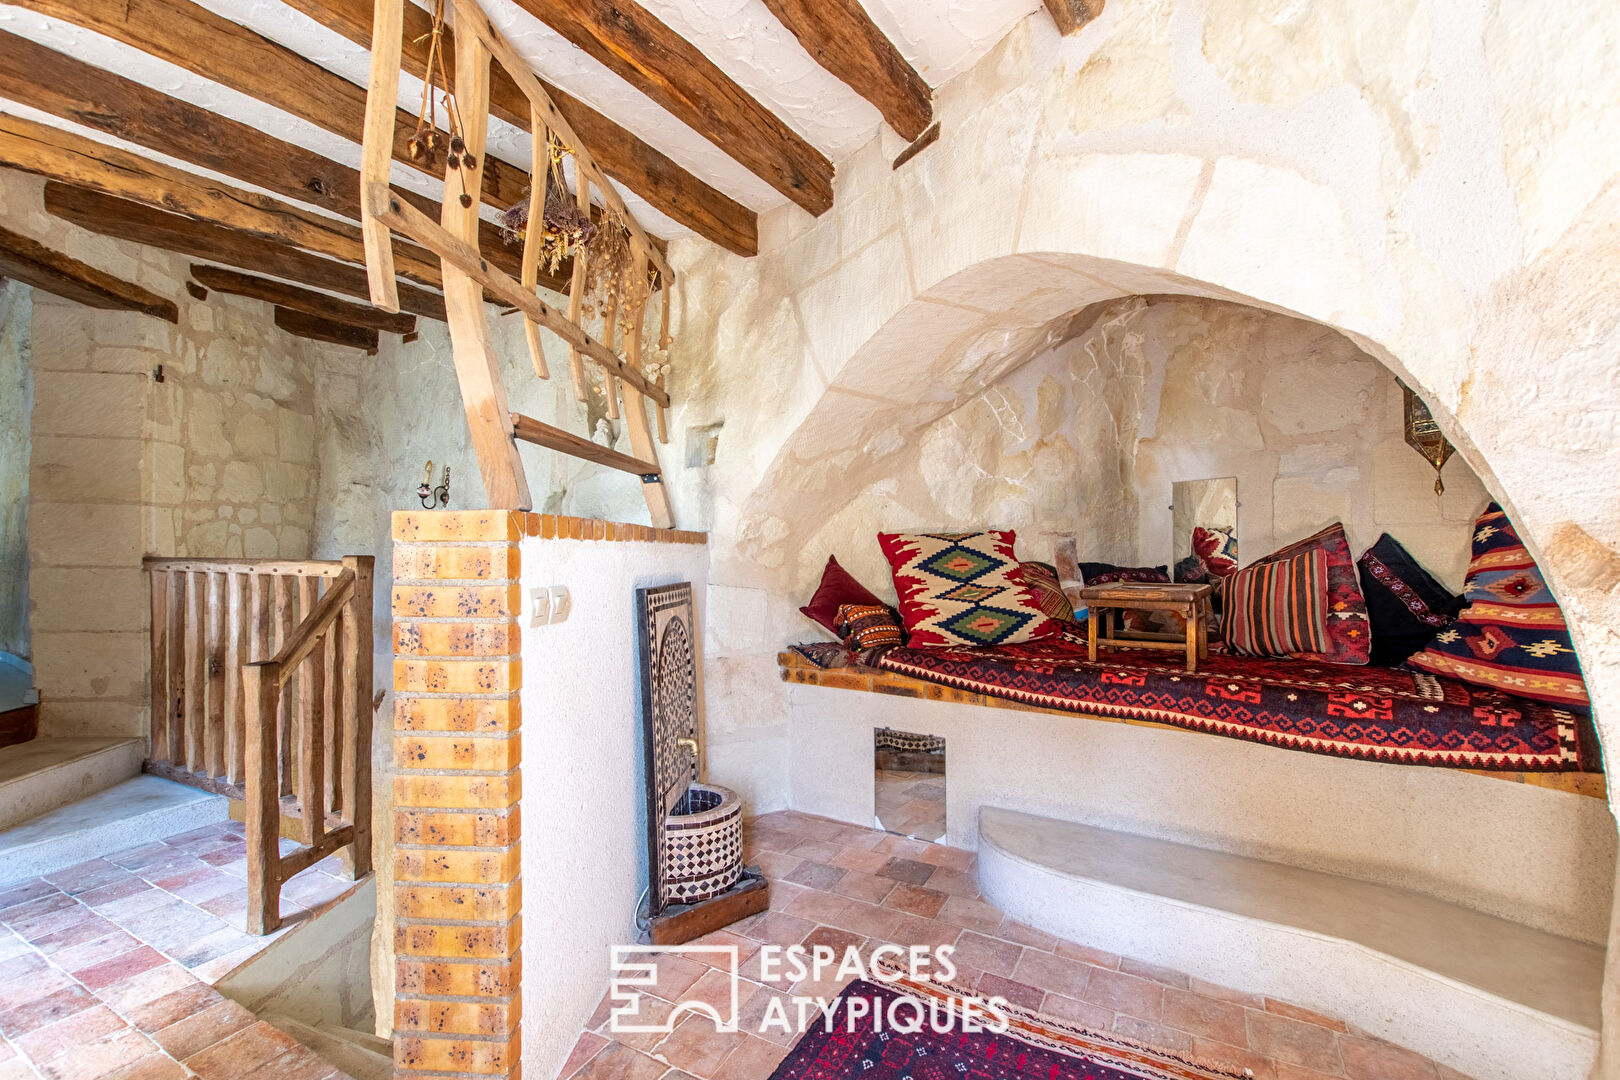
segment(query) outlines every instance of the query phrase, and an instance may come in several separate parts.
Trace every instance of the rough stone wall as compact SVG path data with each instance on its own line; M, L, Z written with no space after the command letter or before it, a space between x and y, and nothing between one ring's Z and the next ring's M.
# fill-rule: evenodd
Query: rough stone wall
M28 497L28 581L36 683L41 695L41 733L140 737L147 732L149 590L141 559L145 554L308 558L317 492L313 392L313 346L273 328L268 305L215 293L199 302L184 290L188 259L87 233L43 213L38 178L0 170L0 218L39 241L177 302L179 324L135 313L99 310L35 292L29 329L33 391Z
M1240 559L1245 564L1335 521L1342 521L1357 556L1387 530L1448 587L1459 592L1468 563L1470 525L1490 497L1465 460L1455 456L1444 469L1445 494L1435 496L1433 469L1403 441L1403 394L1393 374L1338 332L1320 325L1225 302L1185 298L1160 298L1138 305L1122 338L1139 347L1159 394L1144 419L1132 481L1140 508L1138 558L1145 564L1165 563L1188 553L1171 551L1169 502L1174 481L1236 476Z
M31 335L31 290L19 283L0 283L0 651L25 659L30 656L28 623L27 526L28 493L29 423L33 394L29 351Z

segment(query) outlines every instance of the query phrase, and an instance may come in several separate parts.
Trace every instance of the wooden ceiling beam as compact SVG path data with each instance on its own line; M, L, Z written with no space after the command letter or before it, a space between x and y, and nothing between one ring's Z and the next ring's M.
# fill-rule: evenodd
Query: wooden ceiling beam
M337 322L404 335L416 329L416 317L405 313L393 314L365 305L354 304L328 295L280 282L210 265L192 264L189 271L196 282L208 289L258 300L322 317Z
M1105 0L1044 0L1045 5L1061 34L1066 36L1076 33L1101 13L1104 7Z
M817 63L876 106L889 126L908 141L917 139L927 128L933 117L930 88L865 12L858 0L763 0L778 20L789 30Z
M738 255L751 256L758 252L757 219L755 213L690 174L667 156L595 110L544 80L539 80L557 108L586 145L602 169L668 217ZM373 10L372 0L287 0L288 4L363 48L371 46ZM432 17L415 4L405 5L401 57L403 70L419 79L425 75ZM511 76L497 66L491 71L491 114L524 130L530 126L529 102ZM454 34L446 26L441 44L449 78L454 79Z
M338 259L363 262L364 255L359 226L306 211L268 196L233 188L51 126L0 113L0 164L71 184L174 211ZM400 274L436 288L442 284L439 260L424 249L396 241L395 262Z
M141 50L270 105L357 144L362 143L366 90L275 42L187 0L5 0L9 4L85 28ZM503 209L519 204L528 188L527 172L492 157L486 164L481 194L485 203ZM400 108L396 113L393 159L441 180L442 172L410 157L407 145L416 127L417 117Z
M519 5L584 50L801 207L818 216L832 205L833 163L744 90L695 47L632 0L516 0Z
M290 334L318 341L358 348L374 354L379 348L379 333L377 329L350 325L288 307L276 306L274 310L274 322L277 327Z
M358 222L360 215L358 171L248 126L46 48L24 38L0 31L0 96L204 168L328 210ZM497 225L481 222L480 248L492 262L513 275L521 271L521 251L505 242ZM566 266L555 273L542 273L541 285L566 293L572 269ZM438 202L395 187L401 196L431 216L440 216Z
M46 292L99 309L134 311L178 323L178 309L175 303L132 283L127 282L49 248L29 237L0 227L0 275L14 279Z
M251 234L60 183L47 182L43 202L47 213L88 231L118 239L138 243L364 299L369 298L367 275L362 267L309 254L298 248L260 238ZM443 296L401 283L399 297L402 311L444 322L446 318Z

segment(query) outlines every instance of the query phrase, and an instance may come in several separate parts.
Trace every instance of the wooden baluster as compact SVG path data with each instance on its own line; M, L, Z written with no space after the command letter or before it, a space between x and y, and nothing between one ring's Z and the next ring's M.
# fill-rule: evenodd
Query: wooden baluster
M185 711L186 741L185 768L192 773L202 774L206 771L204 710L207 680L205 647L203 637L205 622L204 606L206 602L207 573L189 573L185 625L186 673Z
M292 694L280 694L277 716L278 744L279 793L284 796L293 792L293 733ZM278 652L296 625L294 609L296 597L296 581L292 577L281 575L275 578L274 633L274 652ZM290 679L295 673L290 672L286 674Z
M344 677L343 818L353 826L353 841L344 860L355 880L371 872L371 781L372 677L373 673L372 600L374 561L372 556L348 556L342 563L356 575L353 593L341 619L343 647L346 659Z
M208 573L204 633L206 675L207 680L204 740L206 773L210 777L222 777L226 772L225 695L226 691L225 660L226 625L228 612L225 594L225 574Z
M275 661L261 661L248 666L243 670L248 738L245 757L246 773L245 814L248 885L247 932L260 935L272 932L280 926L279 907L281 868L279 849L279 797L280 779L277 717L280 711L281 671Z
M323 713L325 700L325 663L323 654L327 644L323 641L309 658L298 667L298 739L297 792L302 820L302 844L312 847L324 834L325 801L323 797L324 763ZM318 604L321 578L305 577L299 581L301 618L308 620Z
M544 210L551 170L549 130L543 122L537 109L531 108L531 188L521 266L521 282L525 289L535 291L537 287L540 252L545 237ZM525 316L524 324L527 341L536 375L542 379L549 379L549 369L544 356L539 324Z
M168 604L168 575L166 571L154 570L150 572L150 706L149 723L150 741L148 755L154 761L166 760L168 747L167 734L168 712L166 648Z
M325 677L324 776L323 812L337 812L340 808L341 770L340 760L344 722L343 705L343 644L340 625L341 613L326 636L324 649Z
M250 579L249 648L248 663L269 659L274 655L274 579L265 574L253 574Z
M245 765L244 691L241 673L242 665L248 661L246 630L247 611L246 598L247 575L232 572L226 576L227 622L225 668L226 779L233 785L241 784Z
M659 349L667 351L674 341L669 329L671 309L671 284L666 275L660 283L662 289L659 344ZM667 409L659 405L657 415L658 441L662 444L668 444L669 440L667 428ZM656 381L661 389L666 388L666 374L661 370Z
M587 271L585 250L581 247L573 252L573 270L570 289L568 320L577 326L582 326L582 317ZM583 359L578 349L570 347L570 372L577 400L584 403L587 399ZM580 212L589 216L590 208L590 184L588 175L576 156L575 161L576 201Z
M182 572L169 572L167 587L166 640L167 692L166 713L167 761L176 768L185 768L184 738L185 734L185 680L186 676L184 628L188 575Z

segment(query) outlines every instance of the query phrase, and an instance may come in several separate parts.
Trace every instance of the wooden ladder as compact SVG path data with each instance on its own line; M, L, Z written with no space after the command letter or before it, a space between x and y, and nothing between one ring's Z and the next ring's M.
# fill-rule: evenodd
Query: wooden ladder
M672 528L674 522L646 409L648 398L657 406L659 437L667 443L666 411L670 400L662 385L643 375L643 325L654 279L662 292L660 348L669 347L670 288L675 276L664 255L647 235L527 65L475 0L452 0L456 25L453 80L466 155L476 161L476 168L446 169L442 217L437 223L391 190L388 181L396 130L404 0L375 0L371 65L361 167L363 231L372 303L388 312L399 310L390 230L396 230L440 256L453 358L474 448L491 507L532 510L533 502L516 444L527 442L640 476L653 527ZM576 253L567 315L544 302L536 292L553 134L574 157L576 201L588 214L593 184L605 205L626 225L637 266L636 291L623 302L623 358L613 349L621 310L604 313L605 343L588 334L581 325L587 262L583 251ZM603 369L608 417L624 417L633 453L626 455L510 409L484 313L484 295L523 313L528 347L537 377L550 378L538 331L543 325L569 344L571 377L577 400L587 401L585 360ZM487 262L478 250L478 199L463 207L458 193L481 191L489 114L490 60L498 61L529 99L533 145L529 220L519 281Z

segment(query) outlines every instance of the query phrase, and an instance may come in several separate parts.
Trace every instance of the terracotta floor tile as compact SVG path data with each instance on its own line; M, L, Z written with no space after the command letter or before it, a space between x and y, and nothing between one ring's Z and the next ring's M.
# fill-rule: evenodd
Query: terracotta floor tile
M1066 941L1058 941L1055 950L1056 954L1067 959L1082 961L1096 967L1117 969L1121 959L1119 956L1102 950Z
M649 962L654 966L655 977L653 983L639 988L644 992L650 993L669 1001L676 1001L705 974L711 969L691 958L674 953L652 954L630 954L625 958L627 963L644 964Z
M80 1049L126 1030L129 1026L122 1017L104 1005L98 1003L90 1008L76 1011L55 1022L35 1029L12 1040L20 1051L37 1063L46 1062L61 1054L78 1053Z
M0 888L0 921L5 921L8 911L19 906L60 891L55 886L39 877Z
M197 982L190 986L179 989L125 1010L124 1014L131 1024L148 1033L159 1031L227 1000L210 986Z
M607 1044L607 1040L591 1031L582 1032L558 1072L556 1080L567 1080Z
M141 949L143 943L109 922L103 921L112 929L104 935L52 954L50 959L59 967L68 971L82 970Z
M893 943L907 947L918 946L934 947L955 942L962 932L957 926L932 919L897 912L900 916L895 928L888 938Z
M1123 1037L1158 1048L1186 1053L1193 1050L1194 1038L1190 1033L1169 1028L1157 1023L1142 1020L1119 1013L1115 1018L1114 1031Z
M96 859L45 875L44 879L69 895L75 895L129 878L131 875L129 871L105 859Z
M99 999L82 987L73 984L26 1004L0 1014L0 1036L15 1039L30 1032L54 1023L97 1004Z
M895 889L886 897L881 906L887 907L924 918L931 919L938 915L946 899L945 894L920 886L902 884L897 885Z
M1014 943L991 937L970 930L962 933L955 942L955 951L952 956L952 961L1005 977L1012 976L1024 952L1024 948Z
M882 867L888 863L892 857L886 854L866 849L843 847L838 855L829 860L829 864L850 870L873 875Z
M0 1080L40 1080L38 1073L26 1059L20 1056L16 1056L6 1060L0 1060Z
M894 910L859 901L851 900L837 918L830 921L832 925L872 938L890 941L903 916Z
M115 919L147 908L168 898L166 894L139 877L132 875L124 879L86 892L77 897L78 901L101 912L104 916ZM144 902L137 898L145 897Z
M794 856L771 851L759 851L748 860L751 864L757 867L772 881L786 877L802 860Z
M849 871L821 862L805 859L786 876L783 880L817 890L830 890Z
M1048 952L1056 951L1060 940L1051 935L1009 918L1004 919L998 931L994 936L1029 947Z
M1205 1060L1241 1072L1246 1069L1253 1080L1277 1080L1277 1065L1273 1060L1253 1052L1245 1047L1222 1043L1194 1036L1193 1054L1200 1060Z
M166 1052L182 1061L255 1022L255 1016L236 1002L227 1000L211 1006L153 1033L152 1038Z
M46 967L41 959L39 968L14 975L0 974L0 1012L8 1011L39 1000L74 984L72 977L61 970Z
M36 1067L46 1080L96 1080L157 1052L156 1048L146 1036L132 1028L125 1027L100 1038L78 1042L67 1052L62 1053L48 1061L36 1063Z
M898 882L911 885L924 885L933 874L937 868L931 864L914 859L896 856L892 856L875 872L880 876L890 878Z
M813 950L818 948L831 949L834 964L841 963L850 949L859 950L865 940L861 935L829 926L822 925L810 932L801 943L807 949Z
M196 985L200 981L180 965L166 963L107 987L99 992L99 996L110 1005L122 1012L180 990Z
M1276 1080L1341 1080L1341 1074L1328 1074L1294 1065L1283 1063L1274 1063Z
M1193 977L1191 981L1191 990L1196 993L1254 1008L1263 1008L1263 999L1257 995L1250 994Z
M1338 1035L1334 1032L1317 1026L1266 1012L1249 1010L1247 1014L1248 1046L1256 1052L1284 1063L1299 1065L1322 1072L1335 1073L1341 1070Z
M675 1006L669 1002L648 994L640 994L633 1003L617 1003L609 1012L602 1033L605 1038L610 1038L638 1050L649 1052L668 1034L664 1030ZM632 1028L654 1028L653 1032L632 1032L627 1029ZM615 1013L617 1008L624 1008L623 1012Z
M1154 982L1104 968L1093 968L1081 999L1139 1019L1159 1022L1162 1016L1162 1003L1165 987Z
M848 906L854 902L848 898L831 893L814 890L810 890L800 895L784 909L787 915L795 917L815 923L829 923L837 925Z
M1083 1000L1092 972L1098 970L1081 963L1036 950L1025 950L1011 977L1017 981L1068 997Z
M41 941L62 932L71 930L80 923L99 918L93 910L81 904L75 903L45 915L25 921L11 924L11 928L16 935L36 945Z
M1348 1031L1345 1023L1341 1020L1276 999L1264 998L1264 1011L1288 1017L1340 1032Z
M259 1021L185 1060L184 1064L204 1080L238 1080L262 1065L274 1060L300 1044L267 1023Z
M769 911L781 911L788 907L798 897L809 891L807 887L779 880L771 882L769 905Z
M832 887L832 891L843 896L873 904L879 903L892 891L897 883L892 879L857 871L849 871Z
M208 962L190 970L195 977L205 983L216 984L243 964L250 960L263 950L263 945L249 945L238 951Z
M70 948L85 944L117 932L119 928L108 920L93 912L88 916L56 932L35 940L32 944L43 954L50 956Z
M344 1075L336 1067L307 1048L300 1045L245 1074L242 1080L326 1080Z
M949 895L939 913L938 918L985 934L994 935L1001 925L1002 915L997 909L981 900Z
M166 957L152 947L144 945L113 957L96 961L83 967L73 969L72 973L78 981L91 990L97 991L168 962Z
M667 1064L617 1042L610 1042L576 1073L576 1080L656 1080L668 1070Z
M728 946L736 949L739 963L745 962L759 951L760 943L726 929L711 932L695 940L690 944L708 946ZM700 954L694 954L688 958L711 967L723 967L730 962L724 957L717 955L711 957Z
M14 929L48 915L65 910L73 910L80 903L79 899L61 892L52 887L49 892L34 899L15 905L0 913L0 919Z
M742 1040L742 1033L721 1033L716 1031L713 1020L707 1017L692 1015L681 1021L674 1030L660 1042L653 1052L655 1056L697 1077L710 1077L717 1071L727 1056Z
M1235 1003L1184 990L1168 988L1163 999L1163 1021L1167 1026L1187 1032L1193 1035L1228 1044L1245 1045L1247 1037L1245 1010Z
M827 863L843 850L842 845L825 840L802 839L787 853L791 856L818 863Z
M1339 1042L1345 1074L1352 1080L1438 1080L1438 1072L1431 1061L1409 1050L1381 1041L1353 1036L1341 1036Z
M1112 1011L1100 1006L1049 992L1043 999L1041 1007L1042 1013L1068 1023L1073 1024L1094 1032L1104 1033L1112 1031L1115 1015Z
M1000 997L1012 1004L1022 1008L1034 1010L1040 1008L1045 993L1038 988L996 975L987 973L981 977L976 988L977 993L986 998Z
M786 1055L788 1049L753 1035L744 1035L714 1075L714 1080L767 1080Z
M1190 989L1190 978L1187 974L1165 967L1136 960L1123 956L1118 962L1118 970L1155 981L1167 986L1185 990Z

